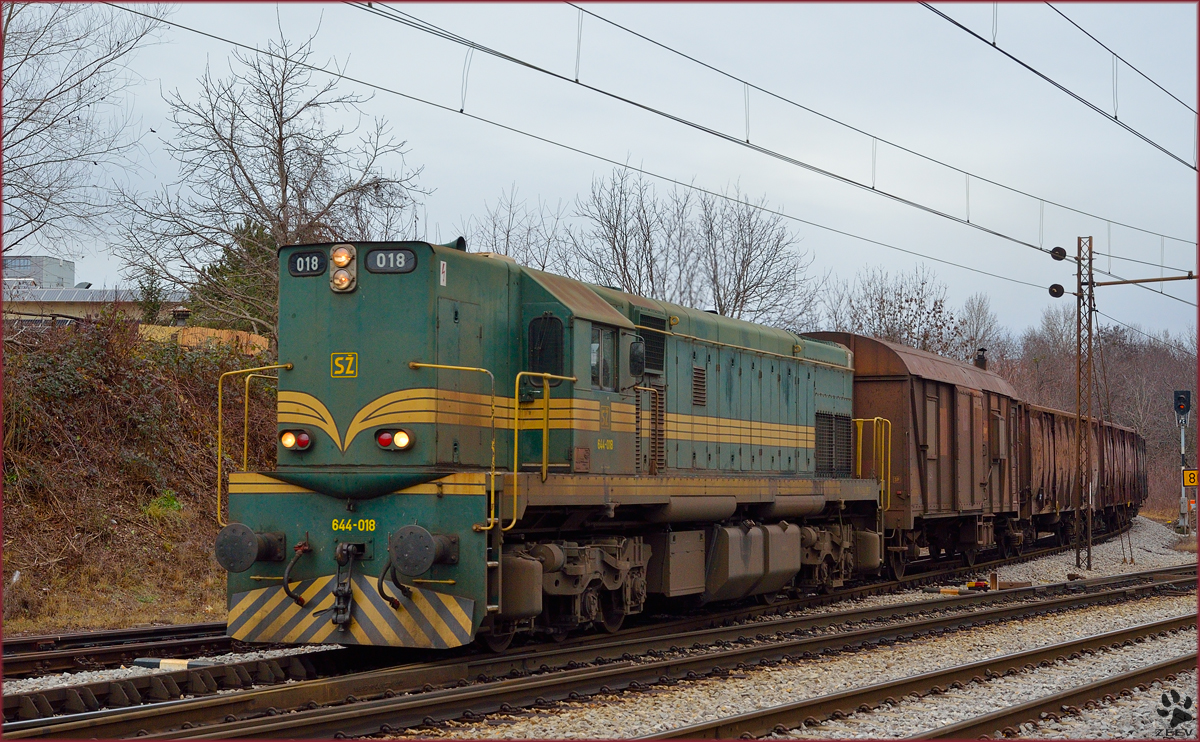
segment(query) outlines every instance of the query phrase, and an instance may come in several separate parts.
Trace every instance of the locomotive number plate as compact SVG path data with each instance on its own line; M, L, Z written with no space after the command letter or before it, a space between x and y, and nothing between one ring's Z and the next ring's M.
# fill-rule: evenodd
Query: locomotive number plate
M377 249L368 252L365 264L368 271L374 273L407 273L413 271L416 267L416 254L410 249Z
M356 352L331 353L331 377L338 378L356 378L358 369Z
M373 532L376 527L376 521L373 519L361 519L355 520L347 518L348 519L332 519L332 531L350 531Z
M318 276L324 274L326 269L326 255L322 252L298 252L291 255L288 260L289 273L294 276Z

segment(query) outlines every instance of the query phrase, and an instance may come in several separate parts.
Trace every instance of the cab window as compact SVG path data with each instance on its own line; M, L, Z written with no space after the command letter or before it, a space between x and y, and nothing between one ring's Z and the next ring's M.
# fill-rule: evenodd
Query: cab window
M615 362L616 331L611 328L592 326L590 352L592 388L610 391L615 389L614 378Z

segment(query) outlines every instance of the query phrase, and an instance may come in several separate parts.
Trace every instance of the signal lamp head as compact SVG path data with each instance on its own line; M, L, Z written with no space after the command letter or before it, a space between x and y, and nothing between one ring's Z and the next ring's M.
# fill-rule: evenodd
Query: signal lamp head
M379 447L388 450L404 450L410 447L412 440L411 435L406 431L401 429L399 430L382 430L376 432L376 440Z
M1067 254L1065 249L1060 246L1056 246L1049 252L1052 258L1057 261L1061 261L1065 259Z
M350 250L345 246L337 246L331 253L330 258L334 265L342 269L349 264L353 257Z
M286 449L294 451L303 451L308 449L311 444L311 437L305 430L290 430L281 432L280 441L281 445Z
M350 286L351 280L350 274L345 269L338 269L333 275L331 281L332 284L335 289L343 290Z
M1049 288L1049 292L1051 296L1055 298L1059 298L1063 296L1065 292L1064 287L1059 284L1052 284Z

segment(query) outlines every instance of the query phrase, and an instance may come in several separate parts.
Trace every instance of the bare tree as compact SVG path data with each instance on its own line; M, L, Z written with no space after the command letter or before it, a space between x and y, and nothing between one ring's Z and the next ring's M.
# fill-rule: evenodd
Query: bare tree
M334 80L315 85L309 65L312 38L297 46L282 37L254 56L235 53L229 78L219 79L206 69L198 98L186 98L176 91L167 97L176 134L166 147L180 169L179 181L153 194L122 193L129 217L123 228L123 248L132 264L191 294L194 309L230 326L241 325L274 339L277 320L277 246L299 243L387 238L404 229L403 218L412 212L418 170L386 171L384 162L397 157L403 168L404 143L393 139L385 122L378 119L354 142L359 126L330 128L326 120L356 113L366 98L337 92Z
M909 272L893 275L878 267L869 268L859 272L853 282L843 281L835 282L822 297L825 324L829 329L857 333L944 355L952 355L959 343L958 323L947 302L947 289L926 266L920 265Z
M510 256L519 263L540 270L561 272L569 240L566 222L566 208L561 202L553 208L539 198L536 207L531 207L524 201L518 199L517 188L514 183L507 193L502 193L494 206L485 206L485 216L481 219L468 221L461 229L462 233L470 235L470 246L477 252L491 252Z
M609 179L594 178L588 196L576 199L575 216L585 224L571 233L573 259L565 266L569 275L643 296L665 298L665 283L672 264L664 248L662 211L654 187L639 174L635 176L627 169L616 167Z
M720 197L703 193L699 200L699 214L696 226L698 249L702 267L702 278L716 312L722 315L797 330L810 322L823 281L806 275L813 258L806 253L795 249L799 241L786 227L782 216L768 211L765 197L756 202L743 195L735 186Z
M122 96L136 81L127 64L136 50L154 38L165 10L154 6L144 16L130 15L114 7L83 3L5 3L1 11L0 45L3 49L2 133L3 187L3 253L25 244L36 244L39 249L62 256L75 252L84 233L94 233L110 206L104 175L109 167L131 167L137 142L133 122Z

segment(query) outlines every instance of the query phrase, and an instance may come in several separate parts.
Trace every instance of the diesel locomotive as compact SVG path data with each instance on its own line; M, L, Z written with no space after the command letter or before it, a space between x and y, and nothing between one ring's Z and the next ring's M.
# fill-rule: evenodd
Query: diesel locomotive
M453 243L393 242L285 246L280 252L277 467L271 472L230 472L225 497L219 473L217 560L228 572L228 634L244 641L450 648L477 640L498 651L522 631L560 639L579 627L613 631L655 602L695 605L754 597L767 602L786 591L832 590L851 580L898 573L925 548L935 555L957 552L971 562L982 548L1020 549L1041 530L1073 534L1077 484L1066 461L1075 418L1022 403L1003 379L983 369L871 339L837 334L803 336L533 270L498 254L468 253L462 238ZM1100 526L1116 527L1132 515L1145 497L1144 442L1130 430L1098 424L1093 430Z

